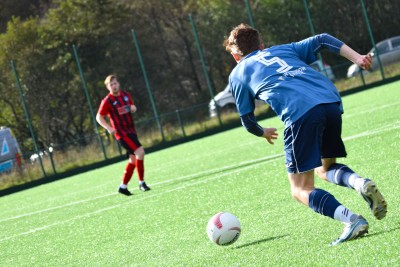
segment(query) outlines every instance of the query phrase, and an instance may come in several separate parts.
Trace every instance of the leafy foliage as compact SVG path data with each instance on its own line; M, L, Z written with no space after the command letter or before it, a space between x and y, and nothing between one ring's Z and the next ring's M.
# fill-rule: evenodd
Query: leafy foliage
M214 0L208 1L180 0L176 1L102 0L61 0L17 1L19 4L12 5L15 1L5 0L0 3L0 14L8 23L0 37L0 67L1 71L0 90L0 124L13 128L19 140L26 140L30 137L13 74L10 67L11 59L15 62L22 82L24 94L35 131L42 147L50 144L87 143L83 137L95 131L72 48L76 46L93 107L96 109L101 99L108 92L104 89L103 78L110 73L118 73L122 86L132 93L141 117L151 117L153 113L141 67L132 38L133 29L137 34L143 60L154 98L159 112L163 113L207 102L210 97L188 15L192 15L197 28L213 90L215 94L225 87L229 74L235 63L221 44L232 27L242 22L250 23L243 0ZM260 30L267 45L295 41L309 36L311 31L304 7L304 1L274 0L249 1L256 28ZM361 52L369 51L371 44L359 2L307 0L315 33L328 32L339 37ZM399 34L397 12L400 8L400 2L391 0L369 1L365 3L376 41ZM342 62L334 55L328 54L323 57L331 65Z

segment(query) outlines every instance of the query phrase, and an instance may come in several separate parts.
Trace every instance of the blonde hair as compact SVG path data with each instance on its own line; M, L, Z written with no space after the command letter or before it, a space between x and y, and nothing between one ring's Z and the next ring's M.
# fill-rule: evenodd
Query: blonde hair
M112 80L115 79L117 80L117 76L114 74L110 74L112 75L108 75L105 80L104 83L106 86L111 83Z

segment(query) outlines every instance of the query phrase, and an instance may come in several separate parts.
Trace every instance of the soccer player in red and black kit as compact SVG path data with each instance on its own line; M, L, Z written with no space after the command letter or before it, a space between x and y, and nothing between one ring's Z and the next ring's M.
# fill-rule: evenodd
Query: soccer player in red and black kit
M114 135L117 141L126 149L129 156L129 160L124 173L118 192L128 196L133 194L126 188L133 174L135 168L136 166L137 170L139 181L139 189L143 191L151 190L146 184L144 180L144 158L145 152L143 147L138 139L131 113L135 113L137 109L133 102L129 93L125 91L120 90L120 85L116 76L117 75L108 75L104 82L109 93L102 101L97 114L96 119L99 124L106 129L109 133ZM106 121L105 116L109 116L110 124Z

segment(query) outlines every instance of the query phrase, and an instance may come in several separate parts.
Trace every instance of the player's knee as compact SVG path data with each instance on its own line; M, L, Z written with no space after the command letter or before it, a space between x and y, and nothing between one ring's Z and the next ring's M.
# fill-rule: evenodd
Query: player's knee
M300 202L301 190L298 190L300 189L296 187L292 187L291 190L291 195L293 199Z
M327 174L328 168L323 166L322 166L320 167L319 167L315 169L315 173L316 173L318 177L326 181L328 181Z
M144 147L139 147L139 148L135 150L135 154L137 158L142 159L144 158L145 152L143 148Z
M315 169L315 173L321 178L324 178L326 175L326 171L323 167L319 167Z
M292 187L291 192L292 198L298 202L304 204L304 205L308 205L308 200L310 192L312 191L314 187Z

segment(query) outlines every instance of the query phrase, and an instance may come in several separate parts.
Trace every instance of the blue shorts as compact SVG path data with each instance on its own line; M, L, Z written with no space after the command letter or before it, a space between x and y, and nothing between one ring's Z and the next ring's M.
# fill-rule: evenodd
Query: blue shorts
M286 166L289 173L301 173L306 172L322 165L321 158L332 158L345 157L347 155L344 144L341 138L342 123L340 103L330 103L317 105L307 112L299 119L291 125L286 128L284 132L284 145L286 160Z

